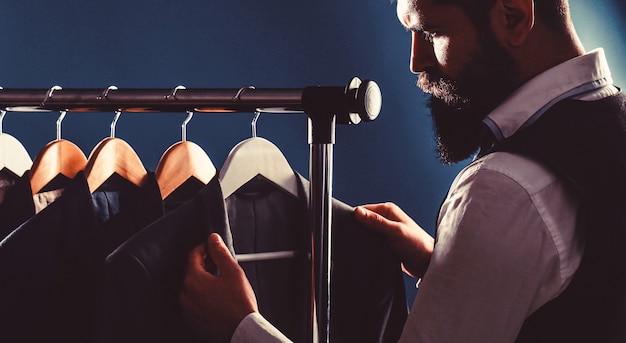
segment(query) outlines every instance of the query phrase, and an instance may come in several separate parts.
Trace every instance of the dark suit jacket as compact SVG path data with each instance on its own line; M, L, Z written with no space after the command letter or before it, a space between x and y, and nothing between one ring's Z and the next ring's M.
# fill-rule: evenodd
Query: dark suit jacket
M8 189L5 194L4 200L0 206L0 241L10 234L16 228L31 217L35 215L35 210L30 183L30 173L26 172L23 176L16 179L15 184Z
M232 243L220 187L218 179L214 178L192 200L188 201L149 226L123 244L107 258L107 268L100 336L100 342L120 343L127 342L202 342L187 325L183 317L178 301L178 296L186 268L187 255L191 249L205 241L210 232L217 232L222 236L227 245L232 247Z
M65 298L72 296L71 291L79 288L88 280L79 277L68 286L66 276L71 269L91 271L89 264L82 258L78 258L86 249L79 243L89 236L89 230L82 230L86 227L95 227L95 219L93 215L88 187L84 177L79 177L66 191L66 195L29 220L18 228L1 243L0 248L0 328L4 340L11 342L33 342L57 339L65 336L65 331L71 329L60 318L68 308L63 306ZM74 332L83 328L71 328ZM81 320L76 324L84 324ZM79 296L87 295L81 292Z
M309 318L311 265L309 256L311 236L306 195L302 192L298 198L276 186L261 176L257 176L228 197L225 201L236 254L243 254L285 251L295 251L296 255L292 258L247 262L240 262L252 287L255 292L260 313L289 338L297 342L306 341L306 329Z
M306 323L310 315L307 311L310 285L311 264L309 258L311 236L309 214L309 182L294 171L299 181L299 193L297 199L262 177L258 176L231 195L226 201L235 250L238 254L247 253L294 250L298 253L294 259L251 262L241 263L257 296L260 312L282 332L297 343L306 341ZM351 207L333 198L332 207L332 237L331 312L330 332L332 342L396 342L400 335L407 313L403 279L399 261L380 237L358 223L355 218Z
M178 297L185 271L188 252L195 246L203 242L210 232L218 232L232 250L233 241L219 183L215 177L194 199L180 206L130 239L107 258L107 273L100 342L201 342L182 317ZM378 237L357 224L350 207L334 200L333 282L332 291L333 306L331 331L336 342L373 342L397 340L406 317L407 310L400 264ZM252 282L259 281L269 285L283 283L296 286L295 290L284 293L259 291L259 302L272 304L273 300L281 305L270 308L280 317L294 317L297 330L302 328L309 315L304 292L308 292L309 261L295 260L299 268L304 261L306 266L280 276L264 273L252 276ZM310 237L307 212L308 206L308 183L301 177L300 196L294 201L295 207L282 207L286 202L277 201L281 196L257 208L257 215L253 218L267 231L257 239L265 242L282 241L271 231L278 232L286 230L275 226L275 219L288 218L290 225L286 229L301 233L301 237ZM247 205L238 206L231 198L228 211L246 212L250 220ZM259 206L259 199L251 193L260 189L245 188L244 196L252 196ZM295 304L285 308L280 296L295 300ZM251 223L246 220L232 222L243 228ZM272 267L257 269L266 273ZM288 215L284 213L287 209L296 209ZM255 231L260 225L250 225Z
M127 235L132 234L162 214L162 205L153 199L160 196L153 174L142 188L120 184L114 180L105 184L105 188L91 195L83 173L79 173L68 186L61 197L19 227L0 244L0 335L4 342L89 342L93 336L95 311L98 307L104 258L116 243L128 239Z

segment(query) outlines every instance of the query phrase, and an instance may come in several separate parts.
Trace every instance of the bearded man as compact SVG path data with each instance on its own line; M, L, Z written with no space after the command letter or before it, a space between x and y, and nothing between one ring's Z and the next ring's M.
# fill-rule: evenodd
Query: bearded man
M566 0L398 0L397 17L412 36L411 71L419 74L418 87L431 95L430 103L439 154L444 163L454 163L473 157L473 161L456 177L440 210L435 239L392 203L359 206L354 210L357 219L386 238L403 263L404 271L420 280L418 293L402 332L401 342L626 342L626 98L614 84L602 49L585 52L574 30ZM188 314L208 332L237 341L287 341L257 313L255 300L244 274L215 235L191 253L185 286L181 293L181 302ZM223 272L221 276L210 275L202 267L203 257L208 254ZM228 294L228 299L216 301L216 294ZM229 308L227 319L222 308Z

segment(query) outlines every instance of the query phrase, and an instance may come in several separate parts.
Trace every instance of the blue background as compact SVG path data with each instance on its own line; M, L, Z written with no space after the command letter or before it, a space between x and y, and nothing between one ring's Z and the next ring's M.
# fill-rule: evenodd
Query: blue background
M464 164L444 167L436 158L425 98L415 86L415 76L408 71L410 36L397 21L394 4L387 0L300 1L264 0L201 1L197 0L108 0L14 1L2 0L0 15L0 86L7 88L48 88L56 84L66 88L105 88L112 84L122 88L173 88L178 85L194 88L236 88L251 85L261 88L299 88L315 85L343 86L354 76L375 80L383 91L383 110L376 122L348 127L338 127L335 149L334 196L350 204L394 201L432 234L438 208L452 179ZM626 5L621 0L571 0L572 12L580 36L586 48L604 47L617 84L626 84L625 44L626 30L623 19L626 13ZM148 169L154 170L160 157L169 146L180 140L180 126L187 114L181 113L121 114L116 136L125 140L134 148ZM253 114L197 114L188 126L188 139L202 146L219 169L231 148L250 135L250 124ZM306 117L263 114L259 120L258 133L278 145L294 169L308 176L308 154ZM19 139L34 158L38 151L55 138L56 113L8 113L4 121L4 131ZM87 156L96 144L108 135L113 113L69 113L63 123L63 137L77 144ZM415 293L413 280L407 279L410 304Z

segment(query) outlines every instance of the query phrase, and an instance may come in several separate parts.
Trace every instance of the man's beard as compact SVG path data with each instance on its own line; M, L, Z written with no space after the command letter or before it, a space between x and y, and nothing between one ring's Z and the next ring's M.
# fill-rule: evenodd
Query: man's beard
M479 148L483 124L482 120L509 95L518 85L518 68L511 55L499 45L491 32L485 32L482 37L479 55L465 65L457 80L452 80L437 70L426 70L419 75L418 86L424 91L431 94L428 105L431 110L436 137L437 151L442 162L452 164L471 157Z

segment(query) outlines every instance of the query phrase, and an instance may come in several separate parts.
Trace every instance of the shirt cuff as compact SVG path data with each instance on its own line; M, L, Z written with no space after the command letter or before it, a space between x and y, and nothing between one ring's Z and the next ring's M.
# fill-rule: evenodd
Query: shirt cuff
M231 339L230 343L285 343L292 342L262 316L258 312L253 312L246 316L238 325Z

